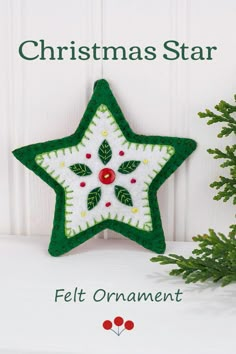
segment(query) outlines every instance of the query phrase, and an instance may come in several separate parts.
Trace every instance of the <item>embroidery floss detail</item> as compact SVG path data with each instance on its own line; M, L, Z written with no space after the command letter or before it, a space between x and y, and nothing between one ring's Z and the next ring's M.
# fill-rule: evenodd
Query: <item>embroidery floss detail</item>
M156 192L163 183L181 164L193 151L197 146L194 140L183 138L136 135L130 128L121 111L109 87L108 81L100 80L95 83L94 92L78 128L74 134L68 137L48 142L31 145L17 149L12 154L54 189L57 195L53 230L48 252L54 256L58 256L72 249L107 228L120 233L154 252L163 253L165 249L165 244Z

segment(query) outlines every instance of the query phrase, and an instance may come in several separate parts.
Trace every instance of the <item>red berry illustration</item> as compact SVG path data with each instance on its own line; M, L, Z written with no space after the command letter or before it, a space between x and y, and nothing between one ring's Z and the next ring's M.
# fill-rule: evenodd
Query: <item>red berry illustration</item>
M85 187L86 185L86 183L85 182L81 182L80 185L81 187Z
M111 205L110 201L109 203L108 201L105 205L106 207L110 207Z
M108 320L105 320L103 323L103 328L106 330L110 330L112 327L112 322Z
M114 320L114 324L117 326L121 326L124 322L123 318L121 317L116 317Z
M103 328L106 330L110 330L118 336L119 336L126 330L130 331L131 330L134 328L134 322L130 320L128 320L124 322L124 320L122 317L118 316L114 318L113 322L116 327L117 325L117 330L115 326L114 330L112 327L114 326L110 320L105 320L103 323Z
M136 179L133 178L129 181L133 184L136 183Z
M127 320L129 321L126 321L124 325L126 330L132 330L134 328L134 324L133 321Z
M90 159L91 158L91 154L89 153L87 153L86 156L87 159Z
M119 151L119 155L122 156L124 156L124 151Z

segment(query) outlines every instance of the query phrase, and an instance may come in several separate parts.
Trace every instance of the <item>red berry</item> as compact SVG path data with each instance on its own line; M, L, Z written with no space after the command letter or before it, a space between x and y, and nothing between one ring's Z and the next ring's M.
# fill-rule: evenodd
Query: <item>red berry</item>
M123 318L121 317L116 317L114 320L114 324L117 326L121 326L124 322Z
M108 168L104 168L99 172L99 176L98 176L100 181L104 184L110 184L114 182L116 176L114 171L112 169Z
M109 203L108 201L105 205L106 207L110 207L111 205L110 201Z
M86 156L87 159L90 159L91 158L91 154L89 153L87 153Z
M105 320L103 323L103 328L106 330L110 330L112 327L112 322L108 320Z
M80 185L81 187L85 187L86 185L86 183L85 182L81 182Z
M132 330L134 328L134 324L133 321L127 320L129 321L126 321L124 325L126 330Z
M124 151L119 151L119 155L122 156L124 156L125 152L124 154Z
M133 184L136 183L136 179L133 178L129 181Z

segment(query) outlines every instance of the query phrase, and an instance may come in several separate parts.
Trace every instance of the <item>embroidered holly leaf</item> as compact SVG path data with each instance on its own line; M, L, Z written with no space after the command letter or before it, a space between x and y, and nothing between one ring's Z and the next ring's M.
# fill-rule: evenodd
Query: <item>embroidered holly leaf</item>
M87 202L87 206L88 210L90 210L94 208L99 202L101 198L101 189L102 188L98 187L94 189L88 194Z
M132 172L137 168L140 163L140 161L132 160L128 161L126 161L121 164L118 169L119 172L123 174L128 174Z
M123 187L116 185L115 188L115 194L118 200L122 203L128 206L133 206L132 198L128 190Z
M68 167L77 175L80 176L87 176L92 174L92 171L91 170L87 165L78 163L79 164L75 164Z
M112 151L110 146L106 139L104 140L100 146L98 152L98 154L100 158L104 165L106 165L110 160L112 156Z

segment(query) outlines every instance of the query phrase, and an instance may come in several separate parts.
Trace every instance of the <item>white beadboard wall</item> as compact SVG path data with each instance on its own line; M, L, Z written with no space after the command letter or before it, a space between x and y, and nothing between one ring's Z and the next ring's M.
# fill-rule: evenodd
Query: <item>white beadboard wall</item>
M206 231L210 227L224 232L233 221L235 211L232 205L213 201L214 192L208 185L221 173L218 162L213 160L206 152L207 147L223 147L225 142L216 139L217 128L208 127L205 121L198 118L197 112L213 107L221 98L231 102L235 91L236 66L235 61L236 53L235 30L236 0L49 0L0 0L1 44L0 118L1 122L0 133L0 213L1 217L0 234L35 235L49 235L52 227L55 197L53 190L11 156L11 150L24 145L61 137L73 133L77 126L92 92L93 82L102 77L108 79L112 89L125 115L136 133L190 137L198 141L198 149L162 187L158 193L164 230L168 240L191 240L192 236ZM45 39L49 45L68 45L72 39L80 45L122 45L126 47L154 45L160 48L163 41L174 39L192 45L217 45L218 50L213 61L166 61L160 58L154 61L40 61L25 61L18 56L18 45L26 39ZM121 237L108 231L101 237Z

